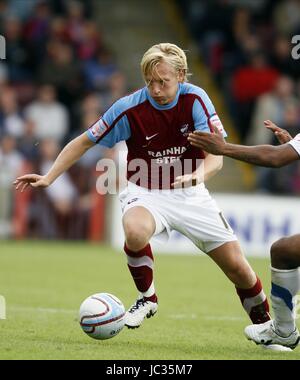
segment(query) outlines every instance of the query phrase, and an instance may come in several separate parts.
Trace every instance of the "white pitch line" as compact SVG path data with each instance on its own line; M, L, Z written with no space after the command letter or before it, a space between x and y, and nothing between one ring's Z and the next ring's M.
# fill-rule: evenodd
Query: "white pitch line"
M33 307L19 306L15 305L11 306L8 305L7 310L9 314L10 311L15 312L33 312L53 314L59 313L64 314L76 314L76 310L66 309L47 308L37 307Z
M20 312L37 313L56 314L60 314L77 315L78 312L76 310L66 309L50 308L36 307L32 307L13 305L9 306L8 304L7 311L8 313L13 312ZM215 321L244 321L244 318L236 316L228 316L224 315L216 316L208 316L198 315L193 313L191 314L171 314L166 317L171 319L182 320L190 320L201 319Z
M172 319L196 319L198 318L196 314L174 314L167 316Z
M215 321L219 320L220 321L244 321L244 318L235 316L207 316L192 314L172 314L168 316L168 317L172 319L181 319L192 320L200 318L206 320L210 320Z
M227 321L244 321L244 318L235 316L207 316L205 317L204 318L204 319L209 320L213 320L218 321L216 320L224 321L222 320Z

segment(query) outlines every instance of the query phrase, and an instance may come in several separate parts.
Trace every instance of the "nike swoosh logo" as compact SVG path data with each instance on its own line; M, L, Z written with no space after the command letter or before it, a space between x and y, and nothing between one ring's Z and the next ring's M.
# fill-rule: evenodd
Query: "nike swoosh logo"
M159 134L160 133L157 133L151 136L150 137L146 136L146 141L149 141L150 140Z

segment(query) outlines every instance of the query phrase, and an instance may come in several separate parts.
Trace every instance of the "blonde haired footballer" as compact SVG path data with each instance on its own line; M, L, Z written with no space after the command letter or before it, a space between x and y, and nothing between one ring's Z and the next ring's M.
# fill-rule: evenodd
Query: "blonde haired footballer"
M162 43L150 48L144 55L141 62L142 74L146 85L141 89L116 101L87 132L73 140L63 149L50 171L44 177L33 173L16 179L16 187L23 190L29 185L35 188L49 186L88 150L96 144L111 148L120 141L125 141L128 149L127 166L128 187L119 195L123 212L123 224L125 235L124 249L129 269L139 294L136 301L126 314L126 325L130 328L138 328L145 318L153 316L158 311L158 300L153 279L154 261L150 241L151 237L162 238L167 237L172 230L176 230L188 238L214 261L234 284L243 306L254 324L269 321L269 306L260 281L243 255L234 233L206 188L204 183L222 169L222 157L218 157L192 146L188 140L189 134L194 131L211 132L212 123L217 123L222 134L226 137L226 133L211 101L203 89L187 82L188 70L187 59L184 51L174 44Z

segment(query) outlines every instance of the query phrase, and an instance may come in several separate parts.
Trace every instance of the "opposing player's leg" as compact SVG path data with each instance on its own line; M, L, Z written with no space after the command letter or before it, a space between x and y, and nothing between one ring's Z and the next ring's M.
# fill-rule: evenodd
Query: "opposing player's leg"
M288 336L296 329L295 316L296 296L300 289L300 277L299 273L300 259L300 235L295 235L288 238L283 238L273 244L271 248L271 274L272 284L271 297L274 314L274 323L276 331L283 336Z
M274 243L271 248L271 263L273 267L279 270L294 270L300 266L300 234L299 234L288 237L282 238Z
M300 276L299 272L300 260L300 235L295 235L291 237L281 239L273 244L271 248L271 278L272 282L271 295L272 304L274 315L274 320L267 324L263 325L246 327L245 331L246 337L258 344L280 344L294 349L298 344L300 339L298 330L296 326L296 318L295 314L296 300L296 296L300 289Z
M266 322L270 320L269 309L267 298L263 290L261 282L243 255L239 243L236 241L231 241L225 243L218 247L208 252L208 254L216 263L230 280L235 284L238 295L245 310L254 324L258 324Z
M153 278L154 259L149 241L155 232L156 228L156 223L152 214L145 207L137 206L126 211L123 217L123 226L126 238L124 249L127 256L128 266L136 286L140 294L135 304L130 308L126 314L126 325L130 328L136 328L140 326L146 316L148 318L155 314L158 307Z

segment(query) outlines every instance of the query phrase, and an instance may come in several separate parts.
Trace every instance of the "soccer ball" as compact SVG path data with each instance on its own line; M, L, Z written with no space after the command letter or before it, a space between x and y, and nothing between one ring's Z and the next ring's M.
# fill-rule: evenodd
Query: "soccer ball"
M79 312L79 319L82 330L89 336L95 339L102 340L109 339L117 335L123 328L125 324L125 309L123 303L118 298L111 294L107 293L98 293L100 294L95 294L87 298L81 305Z

